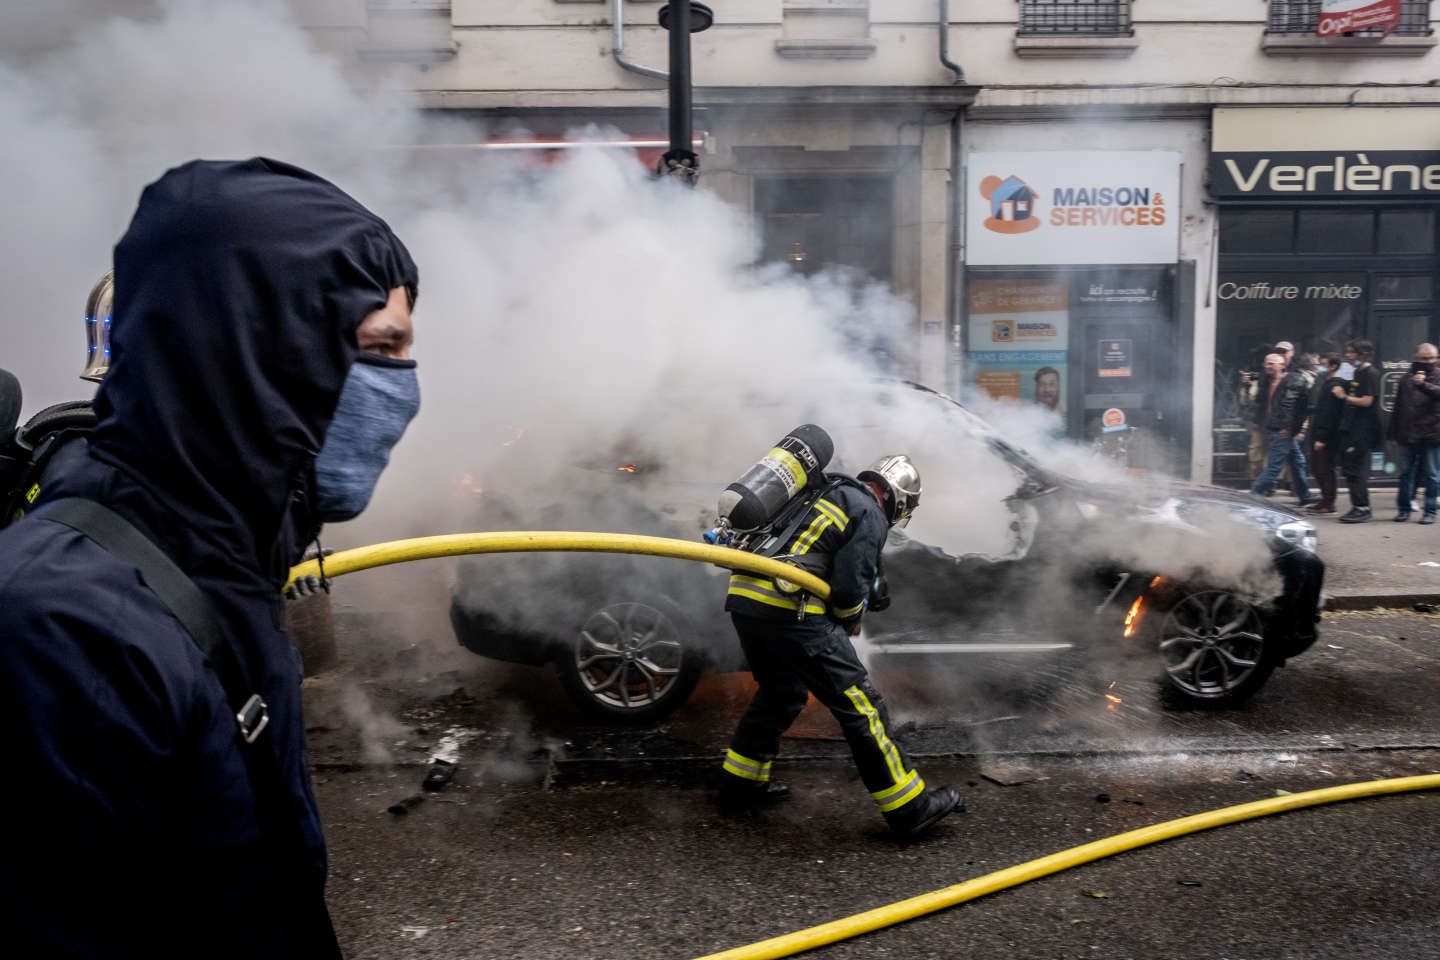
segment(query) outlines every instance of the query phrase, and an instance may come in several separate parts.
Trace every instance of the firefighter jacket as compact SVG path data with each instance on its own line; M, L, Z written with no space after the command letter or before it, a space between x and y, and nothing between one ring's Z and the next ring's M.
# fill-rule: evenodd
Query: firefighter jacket
M396 288L417 280L409 255L384 223L334 186L295 167L258 160L187 163L148 187L114 255L117 277L111 368L95 400L99 423L86 442L68 443L50 464L34 511L0 533L0 722L6 733L8 788L0 792L0 912L8 938L28 955L87 957L325 958L339 955L323 902L326 856L306 755L298 657L284 630L280 588L313 528L311 470L357 348L354 331ZM226 692L194 640L131 565L67 526L46 519L46 504L68 496L100 502L144 534L184 571L204 596L225 640L268 705L269 725L252 745L243 745ZM266 750L274 782L251 783L247 750Z
M808 510L776 558L787 560L827 581L831 591L828 603L804 593L789 591L769 577L738 571L731 576L725 610L760 619L802 619L808 616L825 616L847 625L863 616L872 585L879 570L881 553L888 535L889 524L879 503L866 484L846 478L822 494Z

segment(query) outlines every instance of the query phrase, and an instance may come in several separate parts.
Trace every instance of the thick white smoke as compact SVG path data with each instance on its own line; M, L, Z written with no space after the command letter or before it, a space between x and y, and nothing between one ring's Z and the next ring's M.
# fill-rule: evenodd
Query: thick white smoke
M753 264L759 249L753 222L706 192L652 181L633 156L615 150L578 151L564 162L540 168L468 150L407 151L403 145L444 139L445 122L404 108L392 96L355 91L338 63L316 52L281 0L67 0L37 9L0 11L0 116L11 145L0 156L6 215L0 219L0 279L10 305L0 317L0 364L22 377L28 410L89 393L76 377L83 363L82 302L124 229L142 187L170 167L195 157L275 156L327 175L390 221L421 265L421 293L416 322L424 410L397 451L366 518L333 532L333 547L486 524L486 499L503 498L523 525L645 532L636 499L695 534L718 492L791 427L818 422L837 437L837 467L854 471L882 453L909 452L922 464L927 492L911 532L952 552L1006 553L1015 538L1003 499L1015 490L1017 476L933 396L871 390L874 345L887 344L903 372L915 321L908 302L840 273L811 279ZM1107 475L1091 455L1049 435L1055 424L1039 411L987 406L1000 430L1050 463ZM611 497L616 468L634 462L642 471L631 493ZM1259 541L1218 548L1215 555L1261 557ZM383 588L364 592L369 602L397 602ZM484 139L473 127L460 140Z

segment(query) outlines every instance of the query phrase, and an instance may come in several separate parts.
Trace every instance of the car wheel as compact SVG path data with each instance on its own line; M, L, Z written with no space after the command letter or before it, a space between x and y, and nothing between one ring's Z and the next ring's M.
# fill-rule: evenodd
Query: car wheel
M561 651L556 663L560 678L571 699L590 717L605 722L627 724L653 723L668 715L688 698L704 669L704 659L689 638L690 632L681 613L662 604L626 601L607 604L591 614L577 632L573 641Z
M1229 590L1203 589L1188 592L1167 608L1159 625L1157 643L1164 664L1167 706L1222 708L1237 705L1251 696L1264 684L1276 666L1275 644L1266 637L1266 616L1257 604Z

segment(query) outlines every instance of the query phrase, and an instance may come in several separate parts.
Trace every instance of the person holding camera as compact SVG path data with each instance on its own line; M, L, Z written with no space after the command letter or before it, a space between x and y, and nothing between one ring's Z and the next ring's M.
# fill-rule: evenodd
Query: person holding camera
M1423 482L1423 511L1420 524L1435 523L1437 507L1437 494L1440 490L1440 374L1436 362L1440 352L1434 344L1423 343L1418 346L1409 371L1399 382L1393 412L1389 420L1387 438L1398 445L1400 456L1400 468L1398 477L1396 522L1407 522L1411 515L1416 488Z

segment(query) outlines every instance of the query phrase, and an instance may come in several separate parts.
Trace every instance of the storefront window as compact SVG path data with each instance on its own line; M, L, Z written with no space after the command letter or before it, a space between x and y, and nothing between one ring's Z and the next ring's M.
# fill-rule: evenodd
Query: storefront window
M1374 217L1373 210L1357 211L1303 211L1298 214L1296 252L1316 254L1370 253L1373 245Z
M1381 276L1376 279L1375 299L1383 301L1428 301L1432 299L1433 291L1433 276L1428 274L1405 276Z
M1435 216L1432 210L1380 210L1377 249L1381 253L1400 253L1429 254L1435 252Z
M971 269L968 274L967 368L969 381L981 393L999 399L1046 408L1055 414L1054 431L1108 450L1103 444L1119 438L1127 467L1173 471L1180 461L1183 439L1177 432L1188 429L1190 399L1188 362L1176 351L1174 267L1075 267L1045 272L1005 272Z
M888 176L862 176L840 177L810 176L804 177L772 177L757 179L755 186L755 212L763 225L764 261L786 263L801 273L810 274L829 267L843 266L858 269L870 278L888 282L892 275L892 225L893 179Z
M1258 210L1229 212L1221 221L1221 246L1226 252L1241 253L1263 253L1290 252L1293 245L1294 215L1291 211Z

